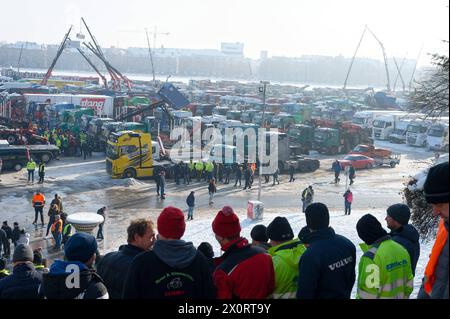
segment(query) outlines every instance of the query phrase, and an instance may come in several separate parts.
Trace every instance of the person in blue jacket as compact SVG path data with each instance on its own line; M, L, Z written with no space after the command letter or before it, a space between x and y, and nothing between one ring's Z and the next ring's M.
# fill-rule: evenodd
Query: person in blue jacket
M411 262L412 271L414 275L419 257L420 257L420 244L419 239L420 235L416 229L413 225L409 224L410 215L410 210L408 206L403 204L394 204L387 209L387 214L386 218L387 226L391 231L390 235L393 240L403 246L408 252L410 256Z
M327 206L321 203L312 203L305 211L307 226L311 232L303 235L302 242L308 242L308 248L301 257L299 263L299 274L297 296L298 299L350 299L352 289L354 285L356 276L355 272L356 260L356 247L351 241L341 235L337 235L329 225L329 212Z
M332 168L335 174L335 184L337 184L340 180L341 166L338 160L336 159L334 163L333 161Z

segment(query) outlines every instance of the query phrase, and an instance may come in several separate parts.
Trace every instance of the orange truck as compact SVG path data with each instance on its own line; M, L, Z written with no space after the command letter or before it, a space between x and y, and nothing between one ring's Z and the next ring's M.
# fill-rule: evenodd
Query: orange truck
M401 158L400 154L394 154L390 149L377 148L373 145L368 145L360 144L355 147L349 154L354 154L363 155L374 159L376 164L380 166L387 164L393 168L400 163L400 158Z

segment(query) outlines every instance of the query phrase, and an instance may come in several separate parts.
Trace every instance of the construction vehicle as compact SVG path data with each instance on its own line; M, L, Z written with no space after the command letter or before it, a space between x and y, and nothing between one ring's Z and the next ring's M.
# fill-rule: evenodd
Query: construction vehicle
M7 140L10 145L47 145L49 144L48 140L44 137L37 135L33 129L26 128L12 129L8 128L0 129L0 139Z
M272 117L271 127L272 126L273 128L277 128L282 132L287 132L290 126L295 124L295 117L292 115L285 113L280 113Z
M312 121L315 127L314 134L313 149L320 153L333 154L338 154L347 153L357 145L363 143L371 142L368 132L360 127L349 122L340 122L328 120L318 120L316 119Z
M154 177L162 168L169 172L174 164L169 160L164 159L165 151L163 147L158 142L152 141L150 133L141 133L129 131L120 131L110 135L107 143L106 154L106 172L113 178L149 178Z
M449 152L449 123L438 123L433 125L428 129L427 136L427 145L429 150Z
M304 154L309 155L309 153L312 148L313 141L314 137L314 129L312 126L303 124L297 124L290 127L288 131L289 143L291 150L298 154Z
M398 154L394 154L390 149L377 148L373 145L368 145L360 144L353 149L348 155L362 155L374 159L376 165L380 166L384 165L388 165L393 168L400 163L401 156Z

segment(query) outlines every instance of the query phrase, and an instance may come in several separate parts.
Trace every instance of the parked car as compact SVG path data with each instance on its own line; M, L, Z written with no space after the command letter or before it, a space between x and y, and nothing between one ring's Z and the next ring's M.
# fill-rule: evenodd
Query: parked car
M344 169L351 164L355 169L362 169L366 168L369 169L373 168L376 164L375 160L372 158L362 155L346 155L343 160L339 160L339 164L340 164L342 169Z

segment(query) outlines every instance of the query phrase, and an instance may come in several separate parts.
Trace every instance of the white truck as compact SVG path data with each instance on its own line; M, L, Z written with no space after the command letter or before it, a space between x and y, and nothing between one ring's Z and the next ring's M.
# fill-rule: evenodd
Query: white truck
M372 136L374 140L388 140L391 133L398 127L399 123L407 119L413 119L419 116L416 114L411 114L404 112L396 112L391 114L378 116L374 119L373 123Z
M406 144L406 134L407 128L411 121L411 120L406 119L408 120L402 120L398 122L397 126L392 132L389 136L389 140L391 143L400 144Z
M419 120L417 121L411 121L407 128L406 139L406 144L411 146L422 147L426 147L427 139L427 132L432 123L429 121L423 121Z
M430 126L427 133L427 137L426 144L429 150L449 152L449 123L438 123Z
M367 128L371 129L373 126L373 122L376 117L385 115L389 115L399 113L399 111L374 110L368 110L364 111L356 112L353 116L352 123L363 128Z

